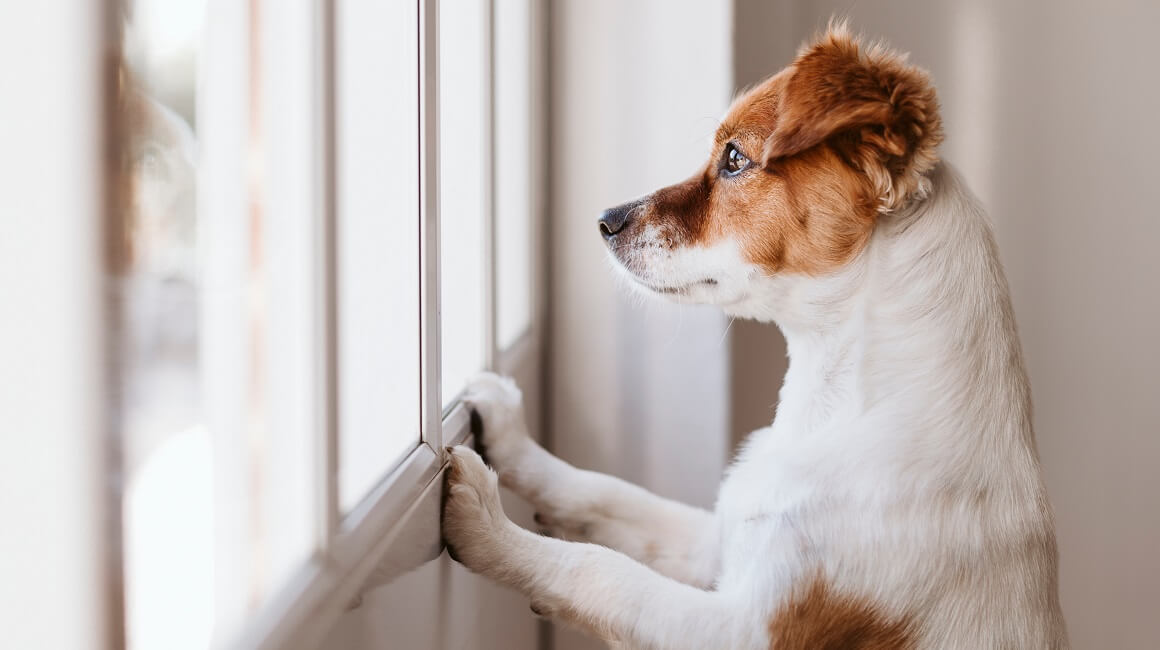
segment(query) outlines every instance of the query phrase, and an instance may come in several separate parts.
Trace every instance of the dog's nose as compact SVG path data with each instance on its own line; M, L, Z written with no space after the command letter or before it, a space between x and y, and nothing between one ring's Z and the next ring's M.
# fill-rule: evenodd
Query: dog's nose
M640 204L640 201L633 201L604 211L598 221L600 231L603 237L608 240L623 230L629 222L633 212Z

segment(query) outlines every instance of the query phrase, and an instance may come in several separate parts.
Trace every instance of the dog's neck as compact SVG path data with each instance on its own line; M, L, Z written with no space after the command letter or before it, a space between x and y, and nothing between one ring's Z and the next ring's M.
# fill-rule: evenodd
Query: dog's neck
M932 193L902 212L884 216L866 248L856 260L840 272L824 278L778 278L770 280L769 314L784 331L791 363L781 392L777 422L790 421L796 433L806 433L871 413L889 420L888 426L906 422L917 433L935 426L944 431L971 428L1005 432L1030 444L1029 397L1007 287L991 232L982 208L953 170L942 164L931 172ZM978 423L979 412L1002 413L1011 421L1000 423Z

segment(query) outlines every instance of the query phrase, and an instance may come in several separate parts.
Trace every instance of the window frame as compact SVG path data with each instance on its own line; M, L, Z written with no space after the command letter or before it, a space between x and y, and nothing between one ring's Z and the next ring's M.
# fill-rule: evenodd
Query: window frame
M46 530L22 540L31 552L14 557L44 557L46 566L64 566L74 573L49 576L71 585L63 594L24 593L35 624L51 619L74 623L53 628L57 639L90 638L99 648L124 646L120 438L108 380L115 374L110 348L117 325L116 304L105 279L119 213L117 164L122 126L116 116L119 1L90 4L78 14L56 0L22 8L25 20L12 20L10 50L25 56L30 51L50 54L37 66L18 65L17 87L32 88L21 135L38 134L26 127L44 120L37 112L47 105L62 138L17 137L17 149L39 152L35 160L67 160L50 183L18 173L12 197L47 218L30 223L25 250L36 254L5 258L9 267L54 270L42 278L59 298L28 312L31 341L7 341L5 348L43 371L20 379L35 389L47 378L57 388L51 391L56 410L32 399L12 411L61 444L45 447L29 462L24 438L11 440L16 452L5 455L27 465L16 477L30 477L47 468L76 468L50 492L25 496L26 507L49 503L43 511L76 515L56 518L71 525ZM443 409L440 393L438 226L438 0L411 0L419 4L422 256L421 285L422 422L420 443L344 518L338 508L336 343L334 0L302 0L290 6L309 9L314 19L313 132L309 134L314 152L312 287L314 345L315 553L241 628L215 632L214 646L273 647L315 647L361 591L439 556L443 549L438 523L446 445L468 441L470 417L460 402ZM543 278L543 169L530 181L532 238L531 322L507 350L496 350L495 206L494 163L486 169L485 252L489 273L485 303L486 366L508 374L540 364L544 323ZM484 1L488 107L494 106L494 0ZM543 48L541 0L531 0L528 29L533 50ZM529 66L531 96L543 89L541 61ZM487 112L489 160L495 159L495 116ZM532 148L542 146L542 119L534 109ZM25 625L15 630L16 639L23 633L43 639L46 630ZM76 192L54 192L62 173ZM18 171L37 173L42 169L21 159ZM225 48L240 46L242 57L252 54L244 42L228 41ZM6 274L20 288L24 274ZM40 354L60 348L73 356ZM19 296L31 302L43 292Z
M0 136L5 145L0 161L0 182L9 215L21 215L0 247L0 290L9 314L20 314L0 340L0 357L9 371L0 376L0 407L7 429L0 442L0 511L11 524L3 533L4 559L0 563L5 580L0 596L6 611L4 637L14 647L74 647L117 648L124 646L123 588L121 574L121 493L115 488L122 466L110 400L111 317L105 274L117 244L106 237L114 212L113 166L118 131L115 98L117 44L106 4L47 0L35 3L10 3L0 7L0 78L18 100L6 105Z
M316 185L315 331L322 333L316 342L316 517L316 552L309 562L269 598L235 638L217 638L218 644L268 648L317 647L341 613L361 602L361 593L438 557L444 549L439 524L443 473L447 460L446 447L470 440L470 416L458 398L444 406L441 393L440 302L439 46L438 23L439 0L419 0L419 33L420 287L421 421L420 440L353 509L344 515L340 507L337 479L339 450L336 236L336 0L317 0L311 3L315 14L315 115ZM535 272L529 285L530 323L505 350L497 347L497 277L495 259L495 117L494 0L481 0L485 6L483 84L485 90L484 261L486 271L483 326L485 367L508 374L539 365L543 354L543 257L538 243L544 237L542 172L533 171L529 183L532 232L529 268ZM534 28L541 18L538 0L529 0L528 39L532 50L545 44ZM542 69L528 65L530 97L542 90ZM541 116L532 107L531 148L540 147Z

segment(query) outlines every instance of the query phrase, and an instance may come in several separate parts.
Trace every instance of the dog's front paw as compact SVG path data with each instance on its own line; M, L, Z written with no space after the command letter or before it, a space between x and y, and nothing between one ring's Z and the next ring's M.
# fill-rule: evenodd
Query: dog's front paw
M501 505L496 474L486 466L478 454L469 448L461 445L450 449L450 462L446 476L446 486L442 525L444 539L450 555L473 571L486 574L501 562L504 550L504 536L513 525L507 518Z
M529 443L521 392L512 379L485 371L469 381L463 399L466 405L478 414L480 427L476 432L476 444L489 463L502 474L514 469L523 446Z

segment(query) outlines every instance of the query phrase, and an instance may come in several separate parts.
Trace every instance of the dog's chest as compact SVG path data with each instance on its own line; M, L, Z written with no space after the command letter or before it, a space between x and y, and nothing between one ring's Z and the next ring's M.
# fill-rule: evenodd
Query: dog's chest
M726 540L740 536L749 536L785 538L786 529L799 526L811 503L823 497L819 477L809 461L808 450L778 441L773 430L761 430L753 434L753 439L731 467L718 495L717 510Z
M813 514L822 495L808 473L791 460L765 454L753 454L752 447L732 467L720 490L716 509L722 537L722 566L718 586L724 590L739 589L747 593L760 593L771 603L778 601L782 587L790 583L799 572L803 552L809 553L815 537Z
M850 499L851 493L866 493L858 487L867 482L875 472L871 459L853 460L848 457L857 445L840 445L841 436L820 434L816 436L778 436L776 427L756 431L731 468L718 494L717 510L727 557L755 553L771 562L782 556L790 563L806 554L826 552L828 546L847 535L835 529L855 505Z

